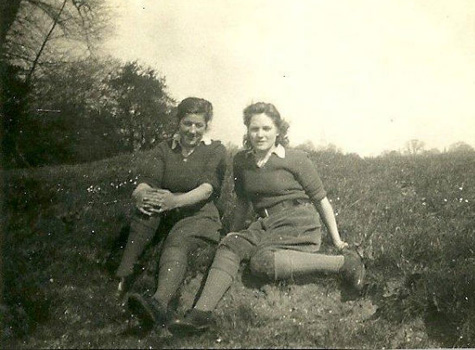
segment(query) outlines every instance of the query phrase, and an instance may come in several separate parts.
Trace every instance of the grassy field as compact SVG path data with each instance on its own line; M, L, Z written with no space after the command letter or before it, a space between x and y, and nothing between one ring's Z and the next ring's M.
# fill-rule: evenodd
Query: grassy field
M379 349L390 348L475 347L475 154L448 153L426 156L392 156L362 159L357 156L326 152L310 153L318 168L335 210L343 239L362 251L368 270L367 286L363 298L348 299L334 276L318 276L286 283L267 284L251 279L243 265L241 276L217 307L216 314L218 327L205 335L177 339L164 329L144 333L115 298L116 280L112 277L121 253L120 247L126 236L131 207L129 197L135 185L135 157L128 155L89 164L3 172L6 188L4 261L7 305L0 310L3 323L2 338L5 347L26 348L298 348L306 347ZM178 303L179 313L189 307L200 286L208 255L204 252L194 257L197 268L190 272ZM143 272L134 288L147 293L154 288L157 253L157 249L147 251ZM231 183L228 178L220 204L226 226L232 213ZM325 234L323 252L334 252L329 239Z

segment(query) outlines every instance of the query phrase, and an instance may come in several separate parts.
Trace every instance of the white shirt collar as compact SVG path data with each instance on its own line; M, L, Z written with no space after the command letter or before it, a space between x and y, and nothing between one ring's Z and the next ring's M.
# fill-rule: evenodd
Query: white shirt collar
M264 158L258 161L256 159L256 165L259 167L263 167L267 162L272 154L274 154L280 158L285 160L286 152L286 151L284 147L280 144L279 144L271 150ZM252 149L248 153L248 155L254 153Z
M274 149L272 152L272 153L276 154L279 158L284 159L285 159L286 153L286 151L284 147L280 144L278 144Z
M286 151L284 147L280 144L278 144L269 154L270 157L270 154L275 154L280 158L285 159L286 153ZM253 149L249 149L247 153L248 155L254 153Z
M176 148L179 143L180 145L181 138L180 134L176 133L175 133L172 138L172 143L171 148L174 149ZM210 138L207 136L203 136L201 140L201 142L205 144L206 145L210 145L212 142L211 138Z

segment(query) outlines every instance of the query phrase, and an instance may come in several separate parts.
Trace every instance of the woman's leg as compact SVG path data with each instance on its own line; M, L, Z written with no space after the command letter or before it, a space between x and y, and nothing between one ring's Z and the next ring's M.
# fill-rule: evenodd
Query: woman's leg
M132 218L129 237L118 269L115 276L123 278L132 275L135 266L140 256L144 251L146 247L152 240L160 224L160 217L156 216L148 217L143 214L136 212Z
M158 280L156 292L151 298L137 294L131 294L128 299L128 305L130 309L135 315L141 319L144 324L155 324L164 325L170 320L170 316L168 305L173 297L175 296L184 279L188 265L188 257L194 250L208 245L217 243L219 239L219 233L218 231L221 226L219 219L220 218L191 216L164 222L165 228L172 226L164 242L159 263Z
M169 303L176 294L184 279L188 266L188 258L191 253L197 249L217 244L219 240L219 230L221 226L218 220L206 217L187 217L177 222L170 231L165 241L159 263L159 269L157 289L153 297L163 306L167 307Z
M265 269L260 273L277 280L290 278L296 275L303 275L311 273L322 272L339 273L344 269L346 259L344 255L326 255L318 253L321 241L321 233L318 213L313 205L308 204L294 207L288 210L269 217L262 220L266 228L266 238L262 238L267 242L266 247L262 247L263 251L256 252L251 260L251 269L256 271ZM306 251L292 249L297 246L307 249Z
M164 247L160 258L159 267L157 288L153 296L163 307L167 307L169 303L176 293L184 279L187 267L187 257L188 249L185 247L178 247L173 246L169 247Z
M344 255L327 255L316 253L312 253L290 250L278 250L274 252L275 270L275 280L292 278L293 276L310 274L319 272L330 273L339 273L344 264Z
M291 278L295 276L312 274L313 273L342 273L343 277L356 291L360 291L363 286L363 281L365 274L365 267L360 257L354 252L348 251L341 255L327 255L310 252L305 252L287 249L280 249L272 250L268 248L257 251L251 259L250 264L251 271L255 274L266 277L271 280L279 280Z
M230 233L221 241L210 269L204 287L196 304L187 314L183 319L178 319L169 325L169 329L172 333L181 334L201 332L207 329L212 322L211 314L223 296L231 285L238 272L241 261L250 259L256 248L262 235L259 229L261 224L258 222L251 225L248 230L237 233Z
M217 251L212 265L209 272L202 292L194 308L201 311L210 311L214 310L220 300L231 285L237 274L239 269L241 258L235 253L225 246L220 246Z
M204 311L213 311L222 297L235 279L239 269L241 261L250 259L254 252L261 236L259 230L249 230L236 233L230 233L221 241L210 269L204 287L196 304L193 309Z

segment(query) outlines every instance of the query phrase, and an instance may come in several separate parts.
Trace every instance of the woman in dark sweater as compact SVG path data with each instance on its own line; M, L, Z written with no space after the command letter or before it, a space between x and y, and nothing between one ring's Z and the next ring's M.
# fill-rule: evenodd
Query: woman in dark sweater
M157 233L165 235L159 262L158 285L155 294L150 298L137 294L129 294L127 300L129 308L139 317L149 324L164 324L168 316L168 306L183 281L187 267L189 254L198 248L216 245L220 238L221 224L219 214L214 202L219 196L226 168L226 148L218 141L212 141L204 135L212 117L212 103L203 99L191 97L182 101L177 108L178 130L171 140L160 143L141 163L139 183L132 195L136 206L136 211L132 219L130 235L119 267L116 274L121 279L118 288L120 294L125 294L129 287L137 260Z
M183 319L176 320L168 326L170 330L177 333L197 332L206 330L211 322L211 313L214 309L235 278L242 260L248 261L251 272L274 280L287 279L297 275L325 272L341 273L351 288L358 292L362 290L365 268L359 255L355 252L348 250L348 244L341 240L332 208L315 167L304 152L285 148L287 141L286 135L288 124L283 120L275 107L271 104L259 102L251 105L244 110L244 122L247 128L245 143L247 149L238 153L235 157L233 163L237 204L231 232L220 243L203 290L198 301ZM324 255L318 253L321 242L321 230L320 217L325 224L335 246L344 253L340 255ZM244 228L245 218L251 204L258 217L249 227Z

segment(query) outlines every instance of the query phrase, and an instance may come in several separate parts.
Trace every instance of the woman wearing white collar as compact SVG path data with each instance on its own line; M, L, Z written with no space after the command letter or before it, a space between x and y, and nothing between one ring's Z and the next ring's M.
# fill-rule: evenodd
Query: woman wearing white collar
M233 167L237 205L231 231L220 243L201 295L194 307L183 319L178 319L168 326L171 331L179 334L200 332L209 328L212 320L212 312L233 281L238 272L241 261L247 261L252 273L272 280L291 279L295 276L325 272L340 273L348 286L357 293L361 292L365 275L365 268L360 257L356 252L348 250L348 244L341 240L332 207L327 197L316 168L303 151L286 148L288 124L282 119L276 108L272 104L260 102L251 105L244 110L244 123L247 128L244 144L247 149L235 155L233 162ZM324 222L336 248L342 251L342 255L326 255L318 253L321 242L321 229L320 218ZM251 204L258 218L245 228L246 214Z
M140 256L151 242L158 240L163 242L160 256L157 288L152 298L134 293L128 295L127 302L130 310L149 326L165 324L170 316L169 305L183 281L188 265L188 257L198 249L216 245L220 238L221 221L215 202L220 193L226 169L226 148L218 141L212 141L205 135L213 114L212 103L201 98L191 97L183 100L177 107L178 130L170 140L161 142L155 149L145 154L140 163L138 185L132 195L137 210L132 218L130 235L119 267L116 274L120 279L118 290L121 297L129 290L134 278L134 269Z

